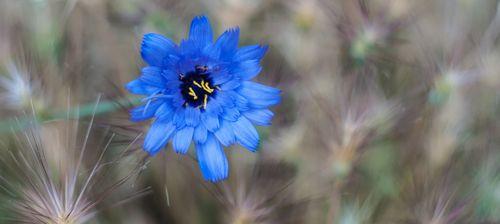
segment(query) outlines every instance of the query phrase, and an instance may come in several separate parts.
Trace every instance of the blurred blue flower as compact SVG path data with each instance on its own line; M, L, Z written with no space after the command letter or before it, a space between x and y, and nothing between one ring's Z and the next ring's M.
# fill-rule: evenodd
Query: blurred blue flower
M280 103L280 90L251 81L262 69L260 62L267 50L267 46L255 45L238 48L239 28L227 29L214 43L211 27L207 18L199 15L192 20L188 38L181 41L179 45L159 34L151 33L144 35L141 50L142 59L150 66L142 68L142 75L125 86L133 94L147 95L143 100L145 104L131 110L131 121L140 121L155 118L145 138L143 149L153 156L171 140L175 152L185 154L193 140L195 145L198 161L204 178L215 183L228 177L228 162L221 144L227 147L237 142L251 151L256 151L259 144L259 136L254 125L270 125L273 114L267 107Z

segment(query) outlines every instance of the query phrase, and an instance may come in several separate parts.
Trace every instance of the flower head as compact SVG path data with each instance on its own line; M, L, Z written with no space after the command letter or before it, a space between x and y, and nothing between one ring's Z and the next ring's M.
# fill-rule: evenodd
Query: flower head
M259 136L254 125L269 125L274 114L267 108L280 102L280 90L251 81L261 70L260 61L267 50L267 46L255 45L238 48L239 28L233 28L226 31L213 43L212 30L207 18L203 16L193 18L188 38L181 41L179 46L160 34L149 33L144 36L141 48L141 56L149 66L142 69L142 75L125 86L132 93L148 96L144 99L145 104L130 111L132 121L139 121L155 118L145 138L143 149L151 155L155 154L171 140L175 151L182 154L186 153L192 141L194 141L199 164L204 178L215 183L228 177L228 162L222 147L238 143L251 151L255 151L259 143Z

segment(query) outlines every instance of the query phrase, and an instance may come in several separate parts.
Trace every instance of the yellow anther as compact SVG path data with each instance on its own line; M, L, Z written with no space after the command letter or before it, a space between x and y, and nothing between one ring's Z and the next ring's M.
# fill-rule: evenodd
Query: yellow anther
M193 81L193 84L199 87L200 88L204 88L202 86L204 81L203 80L201 86L197 81Z
M198 97L192 88L193 87L189 87L189 93L188 93L191 97L192 95L194 100L198 99Z
M206 94L204 95L203 108L206 109L208 99L208 95Z
M202 85L204 90L209 93L211 93L215 90L211 88L210 87L208 82L206 82L202 81Z

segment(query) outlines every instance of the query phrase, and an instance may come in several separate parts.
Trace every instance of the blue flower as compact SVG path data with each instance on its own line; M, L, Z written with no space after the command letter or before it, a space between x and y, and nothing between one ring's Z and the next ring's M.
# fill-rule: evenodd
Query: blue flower
M149 66L143 68L141 76L127 84L126 88L132 93L148 96L143 99L144 104L130 111L132 121L154 120L145 138L143 147L152 157L171 140L175 152L185 154L193 141L194 143L200 168L205 179L214 182L227 178L229 169L223 147L238 143L253 152L257 150L259 143L259 136L254 125L270 125L273 114L267 107L280 103L280 90L251 81L262 69L260 62L267 50L268 46L254 45L238 48L239 28L227 29L214 43L211 27L207 18L199 15L192 20L188 38L181 41L179 45L159 34L151 33L144 35L140 55Z

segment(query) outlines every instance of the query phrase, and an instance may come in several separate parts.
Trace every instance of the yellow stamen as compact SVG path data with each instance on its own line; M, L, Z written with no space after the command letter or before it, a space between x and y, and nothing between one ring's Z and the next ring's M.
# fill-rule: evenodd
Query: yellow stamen
M191 96L193 96L193 98L195 101L198 97L192 88L193 87L189 87L189 93L187 93Z
M208 82L206 82L202 81L202 85L204 90L209 93L211 93L215 90L211 88L210 87Z
M193 81L193 84L199 87L200 88L204 88L202 86L204 81L203 80L201 86L197 81Z
M203 108L206 109L208 99L208 95L206 93L204 96Z

